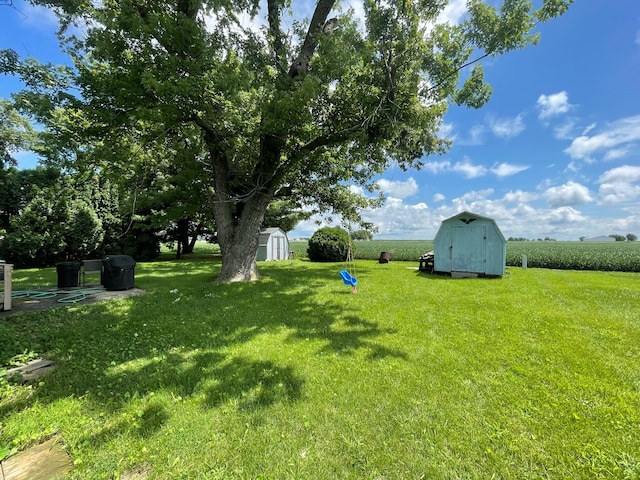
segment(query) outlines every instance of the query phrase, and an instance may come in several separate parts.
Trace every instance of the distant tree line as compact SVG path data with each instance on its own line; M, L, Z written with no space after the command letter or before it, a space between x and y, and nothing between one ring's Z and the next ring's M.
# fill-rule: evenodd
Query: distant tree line
M533 239L529 239L522 237L510 237L506 240L509 241L520 242L535 241L556 241L556 239L554 238L549 237Z
M617 234L612 234L608 236L612 238L614 238L616 242L617 241L627 241L631 242L637 240L637 236L635 234L629 233L625 236Z
M616 241L626 241L630 242L637 241L637 235L630 233L625 236L618 234L612 234L607 236L614 239ZM514 242L541 241L556 241L556 239L548 237L535 239L530 239L523 237L510 237L506 240ZM588 238L583 236L579 238L580 241L584 241Z

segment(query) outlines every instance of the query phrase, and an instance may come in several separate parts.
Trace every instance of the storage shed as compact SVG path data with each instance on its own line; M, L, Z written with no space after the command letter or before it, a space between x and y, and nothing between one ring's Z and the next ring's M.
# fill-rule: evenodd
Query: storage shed
M499 276L504 275L506 262L506 241L498 226L493 219L465 211L443 221L434 239L434 272L449 273L453 276L475 275L484 276Z
M265 228L260 231L256 261L275 260L286 260L289 256L289 242L285 232L279 228L275 227L270 228Z

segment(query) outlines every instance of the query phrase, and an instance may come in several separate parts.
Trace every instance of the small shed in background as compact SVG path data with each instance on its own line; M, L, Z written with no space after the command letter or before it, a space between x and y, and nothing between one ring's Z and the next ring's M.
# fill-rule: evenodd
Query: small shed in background
M434 239L434 272L449 273L453 276L467 275L492 276L499 276L504 275L506 262L506 241L498 226L493 219L465 211L443 221Z
M265 228L260 231L256 261L277 260L285 260L289 258L289 242L286 234L282 229L275 227L270 228Z

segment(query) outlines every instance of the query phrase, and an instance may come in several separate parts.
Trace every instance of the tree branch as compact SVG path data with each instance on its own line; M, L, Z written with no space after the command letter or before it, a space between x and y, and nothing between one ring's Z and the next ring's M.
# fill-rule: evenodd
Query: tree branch
M428 93L438 88L444 84L447 80L465 68L474 64L491 55L491 52L488 52L474 59L467 62L459 67L453 69L447 74L445 76L441 81L427 89L425 93Z
M317 4L308 29L304 42L298 55L290 67L289 71L289 75L292 79L308 71L309 62L317 46L319 33L321 34L328 15L333 8L336 0L318 0Z
M268 0L267 11L268 9L268 23L269 35L273 44L273 48L276 64L281 65L281 63L285 57L284 46L280 24L280 15L282 7L280 0Z
M361 125L343 129L337 132L321 135L308 142L295 151L292 157L296 160L301 157L311 153L318 148L337 144L349 139L358 131L365 131Z

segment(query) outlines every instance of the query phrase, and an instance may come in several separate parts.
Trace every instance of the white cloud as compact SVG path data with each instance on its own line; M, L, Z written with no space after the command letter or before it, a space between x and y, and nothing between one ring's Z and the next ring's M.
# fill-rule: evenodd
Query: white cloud
M486 127L483 125L478 124L473 126L469 129L469 134L465 137L457 137L455 142L459 145L465 145L469 146L478 145L482 145L484 142Z
M439 128L437 133L441 136L450 140L455 140L456 136L454 132L454 125L450 123L442 123Z
M616 160L616 159L625 157L631 151L627 148L620 148L616 149L613 149L606 152L603 158L606 161Z
M524 165L516 165L505 163L500 163L500 164L491 168L491 172L495 174L496 176L501 178L514 175L518 173L526 170L531 167Z
M464 160L453 163L449 161L436 161L424 163L423 169L432 173L437 174L449 172L462 174L465 178L469 179L481 177L486 175L491 172L498 177L504 177L514 175L531 167L524 165L515 165L503 162L494 166L490 169L482 165L472 163L470 159L466 158Z
M561 91L561 92L549 95L540 95L537 101L537 107L539 111L539 119L545 119L562 114L567 113L573 106L569 104L567 91Z
M604 173L598 180L601 183L610 183L631 182L635 182L640 181L640 166L625 165L610 170Z
M601 203L611 205L640 200L640 166L625 165L610 170L601 175L598 180L600 184L599 193Z
M636 115L618 120L601 129L592 136L582 135L574 139L569 147L564 151L573 159L580 159L589 160L598 153L603 152L604 159L620 158L621 152L625 150L633 151L633 147L637 148L637 143L640 142L640 115Z
M429 162L424 166L425 170L431 171L434 174L445 172L449 172L462 173L467 178L473 178L484 175L486 173L486 169L481 166L471 164L469 160L466 159L462 162L452 163L448 161L434 162Z
M376 237L381 238L398 238L399 233L403 239L432 239L440 220L434 218L433 213L426 204L422 202L415 204L405 204L403 200L391 197L387 199L384 205L380 208L363 212L363 216L365 220L374 224L378 230Z
M505 202L509 203L513 203L520 204L527 203L535 200L539 198L537 194L520 190L516 190L515 192L511 191L505 194L503 198Z
M467 8L466 6L467 0L451 0L444 3L444 9L441 10L437 18L435 21L423 22L420 25L423 29L426 35L431 34L436 24L448 23L450 25L457 25L462 22L467 12Z
M561 140L573 140L577 136L575 133L579 127L576 123L578 121L574 118L568 118L563 120L563 122L559 124L554 126L554 137ZM588 134L592 130L596 127L596 123L592 123L582 129L581 135L583 136Z
M547 216L548 223L553 224L559 224L563 225L573 223L582 223L585 221L585 217L577 210L569 206L562 206L564 207L557 208L549 212Z
M425 163L422 168L427 171L433 174L437 174L448 171L450 170L451 164L449 161L431 161Z
M354 184L350 185L349 186L349 191L352 193L363 196L367 196L367 195L364 188L362 186L358 185L352 185Z
M416 194L419 189L415 180L411 177L406 181L394 181L383 179L379 180L377 183L381 191L389 196L399 198L401 199L409 197Z
M568 119L563 122L555 126L553 130L554 137L561 140L570 140L575 137L573 133L576 127L574 119Z
M466 160L462 162L457 162L451 167L451 171L463 174L467 179L480 177L486 175L487 171L486 167L480 165L476 165L472 164L469 160Z
M565 170L566 172L575 173L579 171L580 169L580 163L576 161L571 161L567 166Z
M524 131L526 127L523 120L523 116L521 114L513 118L499 118L491 116L488 118L489 127L493 134L502 138L512 138L518 135Z
M495 191L491 188L486 189L473 191L468 192L461 196L452 201L459 204L468 204L482 200L485 200L492 195Z
M586 135L592 130L596 127L596 123L592 123L583 129L582 134L582 135Z
M445 195L444 195L440 193L437 193L433 195L432 200L434 203L438 203L443 201L446 199Z
M578 183L570 181L565 184L549 188L543 193L548 203L552 207L563 207L588 203L594 200L593 199L588 188Z
M362 27L365 23L365 16L364 5L362 0L349 0L348 7L354 11L354 17Z
M438 22L445 22L449 23L453 25L459 24L467 12L467 0L450 0L447 4L443 11L438 18Z

